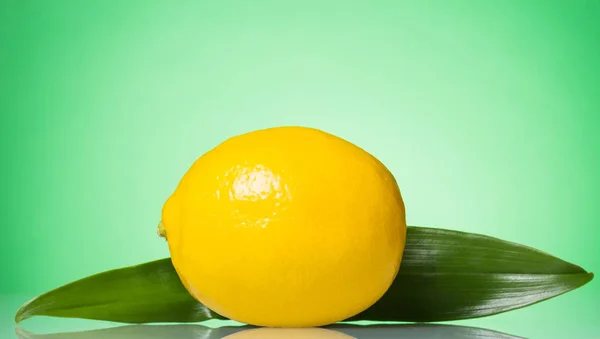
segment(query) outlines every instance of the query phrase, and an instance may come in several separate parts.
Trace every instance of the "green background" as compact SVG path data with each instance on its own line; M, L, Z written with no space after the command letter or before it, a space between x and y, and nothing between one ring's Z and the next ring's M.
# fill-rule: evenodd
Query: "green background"
M0 16L1 207L0 290L0 334L13 335L12 316L20 304L44 291L97 272L168 256L167 245L155 235L162 205L193 160L228 137L256 129L281 125L301 125L319 128L352 141L380 158L395 174L405 199L409 224L448 228L490 235L536 247L600 274L599 225L600 149L600 3L592 0L548 1L282 1L13 1L1 1ZM458 322L535 338L600 338L600 285L596 279L579 290L527 308L487 318ZM33 319L22 326L45 331L107 325L96 322Z

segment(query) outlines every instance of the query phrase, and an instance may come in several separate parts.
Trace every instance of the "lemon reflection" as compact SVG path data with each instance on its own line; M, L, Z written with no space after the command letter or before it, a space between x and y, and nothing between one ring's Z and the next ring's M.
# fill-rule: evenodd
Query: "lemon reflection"
M229 339L279 339L281 338L290 339L357 339L356 338L338 331L320 328L258 328L254 329L246 330L235 333L224 338Z

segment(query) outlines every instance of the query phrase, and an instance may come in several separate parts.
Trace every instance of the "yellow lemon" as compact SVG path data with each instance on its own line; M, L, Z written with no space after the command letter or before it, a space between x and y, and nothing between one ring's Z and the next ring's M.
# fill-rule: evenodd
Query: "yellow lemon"
M299 327L327 325L354 316L372 305L386 292L398 272L406 237L405 207L396 180L387 168L371 154L350 142L321 130L305 127L288 126L263 129L232 137L198 158L184 176L163 207L159 231L166 237L173 264L184 285L193 297L220 315L241 322L258 326L281 327Z

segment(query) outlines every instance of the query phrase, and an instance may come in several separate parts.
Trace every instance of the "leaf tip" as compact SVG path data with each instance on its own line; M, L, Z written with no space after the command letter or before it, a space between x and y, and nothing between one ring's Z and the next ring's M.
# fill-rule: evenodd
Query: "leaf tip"
M587 272L582 276L584 277L580 284L573 289L582 287L586 285L593 280L594 276L594 273L592 272Z
M15 324L18 324L34 315L31 311L32 308L31 305L36 299L37 301L37 297L28 301L21 306L17 311L14 318Z
M20 308L15 315L14 320L16 325L17 324L18 324L27 318L26 314L25 316L24 313L23 308Z

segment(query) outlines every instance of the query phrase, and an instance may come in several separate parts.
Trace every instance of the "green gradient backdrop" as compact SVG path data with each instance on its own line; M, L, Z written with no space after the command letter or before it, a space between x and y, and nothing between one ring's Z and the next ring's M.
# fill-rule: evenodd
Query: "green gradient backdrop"
M0 294L4 295L0 323L10 327L15 307L37 294L92 273L168 256L168 248L155 232L162 205L192 161L226 138L251 130L279 125L304 125L323 129L352 141L379 157L396 175L406 201L408 223L482 233L537 247L600 274L599 225L600 145L600 6L597 1L394 1L335 2L213 1L3 1L0 10L0 72L2 231L0 254ZM528 337L600 337L600 285L596 279L582 289L532 307L492 317L459 323L486 327Z

